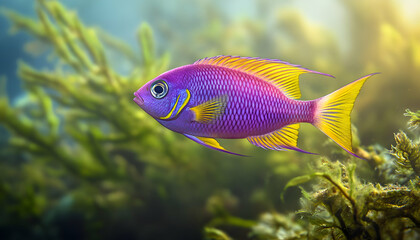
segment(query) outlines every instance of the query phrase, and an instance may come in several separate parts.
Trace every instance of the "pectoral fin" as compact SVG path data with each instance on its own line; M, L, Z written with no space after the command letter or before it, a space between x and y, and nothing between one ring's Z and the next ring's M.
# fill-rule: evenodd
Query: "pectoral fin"
M216 120L219 116L223 114L226 107L227 101L227 96L223 95L224 96L217 97L210 100L194 107L190 108L190 111L192 111L194 115L193 121L194 121L202 123L210 123L211 121Z
M180 92L169 113L164 117L160 117L160 119L165 120L169 120L175 118L185 107L188 103L190 99L191 95L189 90L187 89L185 89Z
M188 134L184 134L186 137L202 145L211 149L212 149L227 153L240 156L246 156L241 154L231 152L222 147L214 138L201 137L193 136Z

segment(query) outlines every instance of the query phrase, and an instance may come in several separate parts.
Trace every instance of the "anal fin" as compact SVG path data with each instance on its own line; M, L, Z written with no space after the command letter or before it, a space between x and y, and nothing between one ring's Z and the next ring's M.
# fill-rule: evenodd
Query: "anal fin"
M278 130L264 135L256 136L252 136L247 138L249 142L257 146L265 149L278 150L292 150L310 154L314 154L315 153L308 152L297 147L297 142L300 124L292 124L284 127Z
M241 154L231 152L222 147L214 138L200 137L195 136L187 134L184 134L186 137L202 145L211 149L212 149L227 153L240 156L246 156Z

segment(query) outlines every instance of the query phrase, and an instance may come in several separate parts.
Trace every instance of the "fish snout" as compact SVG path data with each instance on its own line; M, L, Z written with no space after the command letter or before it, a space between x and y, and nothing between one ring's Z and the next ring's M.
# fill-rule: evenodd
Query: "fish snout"
M136 93L138 92L134 93L135 97L133 100L138 106L143 107L141 106L145 103L144 102L143 98L139 95Z

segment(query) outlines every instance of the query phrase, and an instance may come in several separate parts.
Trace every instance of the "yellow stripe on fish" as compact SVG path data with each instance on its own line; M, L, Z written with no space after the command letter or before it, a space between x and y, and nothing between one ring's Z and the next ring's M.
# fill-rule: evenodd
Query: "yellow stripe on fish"
M187 104L189 102L191 95L189 90L187 88L186 90L187 96L180 108L177 112L175 116L173 117L176 117L182 110Z
M172 119L170 118L175 118L185 107L189 101L191 96L190 91L187 89L185 89L186 96L181 99L182 103L178 110L176 112L174 116L172 116L175 110L176 110L181 97L182 93L178 95L175 103L170 112L164 117L160 117L160 119L165 120Z
M169 119L176 108L176 107L178 103L178 101L180 97L180 96L179 94L174 105L170 112L164 117L160 117L160 119L165 120L165 119Z

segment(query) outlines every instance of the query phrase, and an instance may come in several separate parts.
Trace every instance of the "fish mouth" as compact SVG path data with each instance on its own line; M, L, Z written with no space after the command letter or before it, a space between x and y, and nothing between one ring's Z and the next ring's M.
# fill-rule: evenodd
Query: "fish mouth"
M141 107L144 103L144 101L142 97L136 93L134 93L135 98L133 100L137 105Z

